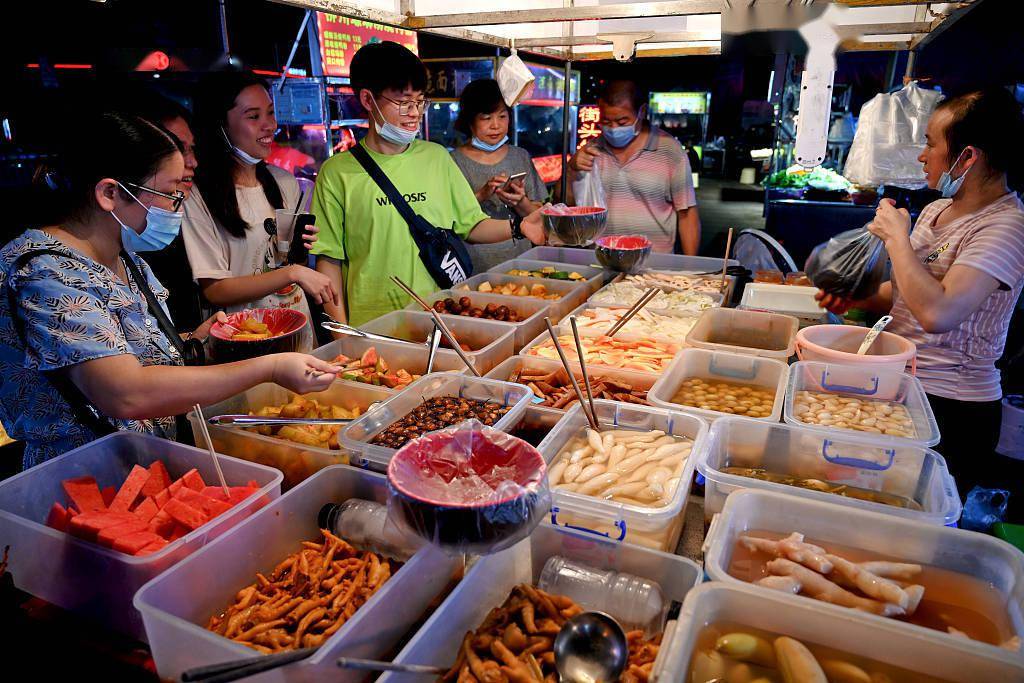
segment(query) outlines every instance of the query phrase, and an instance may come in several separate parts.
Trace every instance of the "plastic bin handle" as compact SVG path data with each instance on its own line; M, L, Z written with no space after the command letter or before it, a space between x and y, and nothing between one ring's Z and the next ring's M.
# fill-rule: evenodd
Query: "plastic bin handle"
M705 539L701 549L703 555L706 557L710 549L710 539L712 539L715 531L720 521L721 513L715 513L712 518L708 528L707 534L705 535Z
M820 383L823 389L831 391L837 391L855 394L868 396L876 394L878 391L880 381L878 375L871 378L873 386L869 388L829 383L828 378L829 370L827 368L823 370Z
M751 362L750 368L745 370L736 368L722 368L717 366L716 361L718 353L712 355L709 365L709 371L717 375L744 380L751 380L757 377L759 364L756 357L750 357Z
M554 526L561 526L568 529L579 531L598 536L615 541L620 542L626 538L627 532L627 526L625 520L618 520L614 522L614 526L620 530L618 538L613 538L611 534L606 532L602 532L585 527L565 523L559 524L557 520L557 515L560 509L553 506L551 509L551 524Z
M822 456L830 463L854 467L861 469L880 471L888 470L892 466L895 456L895 448L890 448L883 451L888 457L888 463L882 464L869 460L843 456L829 456L828 449L833 442L829 439L824 439L822 443Z

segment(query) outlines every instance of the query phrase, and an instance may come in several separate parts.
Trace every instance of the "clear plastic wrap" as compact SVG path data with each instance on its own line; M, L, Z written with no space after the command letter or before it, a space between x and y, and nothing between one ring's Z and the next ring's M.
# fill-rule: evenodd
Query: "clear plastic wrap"
M585 207L598 207L607 208L606 196L603 187L600 176L596 168L590 171L579 174L577 178L573 180L573 195L576 206Z
M925 188L926 180L921 164L917 159L925 143L925 131L929 117L942 96L938 91L922 89L914 81L892 94L879 94L863 105L857 127L844 168L845 177L855 183L865 185L893 185L913 189Z
M388 466L388 520L404 532L410 532L450 553L490 554L510 547L530 534L550 508L551 500L544 459L534 446L473 419L446 429L433 432L412 441L395 453Z
M856 300L863 299L876 293L886 278L888 255L883 242L864 227L844 232L815 247L806 265L806 274L814 285L830 294Z

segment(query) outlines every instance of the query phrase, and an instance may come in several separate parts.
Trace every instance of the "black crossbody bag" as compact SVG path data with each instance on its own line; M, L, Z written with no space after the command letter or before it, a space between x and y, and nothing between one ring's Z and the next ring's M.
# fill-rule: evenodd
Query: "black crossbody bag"
M438 228L414 212L408 203L379 166L361 145L357 144L351 150L353 155L387 197L392 205L406 222L419 250L419 255L424 265L440 289L448 289L468 278L472 273L472 265L468 251L464 243L454 231Z

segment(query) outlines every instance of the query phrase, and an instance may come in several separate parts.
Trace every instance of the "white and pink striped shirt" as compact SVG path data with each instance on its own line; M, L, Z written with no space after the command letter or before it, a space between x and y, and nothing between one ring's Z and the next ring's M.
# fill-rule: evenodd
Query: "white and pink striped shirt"
M906 337L917 345L917 375L928 393L947 398L966 401L987 401L1001 399L1000 375L994 364L1003 353L1011 315L1024 283L1024 206L1016 194L1011 192L979 210L941 227L935 227L936 218L952 201L948 199L938 200L925 207L918 218L910 238L914 251L935 278L942 280L953 264L968 266L999 280L1000 287L955 329L942 333L926 333L913 315L893 282L893 321L888 330Z

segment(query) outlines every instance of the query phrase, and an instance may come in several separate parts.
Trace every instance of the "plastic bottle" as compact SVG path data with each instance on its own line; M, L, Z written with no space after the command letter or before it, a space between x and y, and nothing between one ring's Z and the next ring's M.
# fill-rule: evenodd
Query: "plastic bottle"
M330 531L339 537L362 550L366 550L387 556L400 561L407 561L423 543L419 539L407 538L393 523L389 523L387 505L375 502L361 499L350 499L341 504L329 503L323 506L318 515L319 526Z
M660 630L665 603L660 587L657 583L629 574L597 569L559 556L553 556L545 563L538 585L543 591L568 597L585 609L605 612L616 618L625 627L636 627L651 631Z

